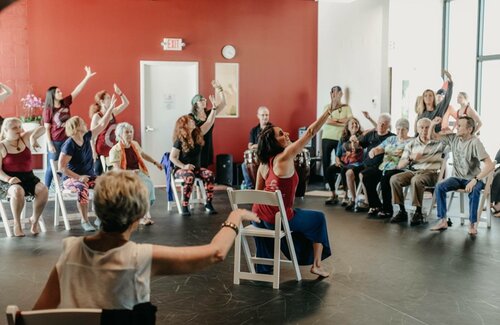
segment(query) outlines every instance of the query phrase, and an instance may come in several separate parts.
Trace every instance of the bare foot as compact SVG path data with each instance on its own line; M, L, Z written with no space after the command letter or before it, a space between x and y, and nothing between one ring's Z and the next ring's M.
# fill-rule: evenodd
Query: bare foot
M28 220L30 220L31 228L31 230L30 230L33 235L38 235L40 233L39 224L37 221L36 223L32 217Z
M14 224L14 236L17 237L24 237L25 235L20 225L18 224Z
M430 229L432 231L443 231L447 229L448 228L448 224L446 218L443 218L442 221L438 222L435 226Z
M320 267L317 267L313 266L310 271L311 273L319 276L324 278L329 277L330 274L327 271Z
M470 224L469 226L468 233L469 235L473 235L473 236L477 235L478 231L477 230L477 223L473 223L475 224Z

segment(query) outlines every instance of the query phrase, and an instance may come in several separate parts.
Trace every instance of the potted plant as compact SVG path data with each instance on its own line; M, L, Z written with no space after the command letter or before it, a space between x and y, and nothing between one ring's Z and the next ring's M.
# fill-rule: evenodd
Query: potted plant
M42 119L41 112L43 104L41 98L36 96L32 93L28 93L25 97L21 98L21 101L23 105L24 113L20 118L23 123L33 123L39 125Z

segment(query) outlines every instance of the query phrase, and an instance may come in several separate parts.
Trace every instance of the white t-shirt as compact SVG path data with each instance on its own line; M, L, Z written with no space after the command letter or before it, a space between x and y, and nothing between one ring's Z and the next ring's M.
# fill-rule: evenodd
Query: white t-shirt
M94 251L85 244L82 237L69 237L63 240L63 251L56 265L59 279L61 301L59 308L131 309L138 304L150 301L150 283L152 256L152 244L137 244L130 241L119 247L111 249L105 252Z

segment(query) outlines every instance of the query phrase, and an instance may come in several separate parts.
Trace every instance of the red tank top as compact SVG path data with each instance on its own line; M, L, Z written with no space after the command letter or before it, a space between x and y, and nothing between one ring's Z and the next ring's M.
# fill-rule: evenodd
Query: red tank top
M279 190L281 191L284 205L286 210L288 220L292 219L294 215L293 206L295 198L295 194L298 184L299 179L296 170L291 177L283 178L278 177L272 169L274 157L269 160L269 172L267 177L265 180L265 186L264 190L272 192ZM279 209L278 207L258 204L253 204L252 211L261 219L269 223L274 224L275 222L275 216Z
M31 152L27 146L23 151L15 154L7 152L6 156L2 160L2 170L8 174L14 172L28 172L32 171L32 156Z
M108 156L111 148L116 144L116 140L115 131L117 124L113 114L112 117L106 128L99 134L96 140L96 150L99 155ZM97 112L102 119L103 114L100 112Z

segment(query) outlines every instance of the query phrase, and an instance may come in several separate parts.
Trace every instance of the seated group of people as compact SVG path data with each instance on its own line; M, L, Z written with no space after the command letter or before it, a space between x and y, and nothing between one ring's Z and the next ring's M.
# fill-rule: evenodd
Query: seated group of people
M329 117L333 122L327 127L339 129L339 125L343 125L339 140L323 139L323 149L327 151L332 142L336 146L335 161L325 169L325 179L328 183L332 192L332 197L325 202L326 205L334 205L339 203L336 187L337 175L340 175L346 194L343 204L347 210L354 210L358 183L363 187L368 203L368 213L371 218L390 219L391 223L408 222L408 214L405 208L405 187L410 187L412 205L416 208L411 218L411 225L417 225L425 222L422 210L424 190L435 187L437 202L437 214L440 221L432 230L445 230L448 226L446 215L446 192L462 189L469 193L469 214L470 224L468 232L473 235L477 234L477 212L481 191L484 187L486 178L494 168L494 164L476 134L481 124L476 114L472 117L464 113L456 115L456 134L447 128L442 130L443 118L449 108L453 85L450 74L446 72L448 89L445 98L436 104L436 96L432 90L426 90L422 96L425 107L418 116L416 123L417 136L413 138L408 136L410 123L405 117L400 119L395 123L396 134L390 133L391 117L387 114L382 114L377 121L375 129L364 132L360 129L359 121L339 102L335 103L349 113L341 118ZM449 151L453 156L453 176L438 182L439 173ZM339 86L332 88L331 94L342 92ZM494 213L499 214L500 204L493 205ZM399 205L399 212L394 216L393 205ZM467 104L465 110L473 111ZM498 198L493 197L493 202L498 202ZM495 182L493 188L500 186ZM381 201L378 191L380 185Z

